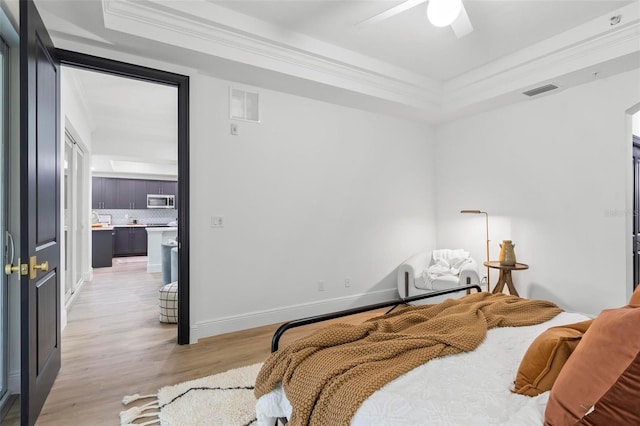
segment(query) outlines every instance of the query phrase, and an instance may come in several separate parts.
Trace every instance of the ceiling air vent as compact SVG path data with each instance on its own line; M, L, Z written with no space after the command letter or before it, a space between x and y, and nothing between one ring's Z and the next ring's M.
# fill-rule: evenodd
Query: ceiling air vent
M524 96L525 95L532 97L558 88L559 87L554 84L548 84L523 92Z

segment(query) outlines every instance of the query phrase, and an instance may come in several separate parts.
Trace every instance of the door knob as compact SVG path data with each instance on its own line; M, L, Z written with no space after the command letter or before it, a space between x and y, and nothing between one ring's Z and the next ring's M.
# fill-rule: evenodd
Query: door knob
M28 273L28 266L25 264L21 264L20 261L20 257L18 260L18 264L14 266L10 263L5 264L5 274L7 275L11 275L12 273L17 272L21 275L27 275Z
M44 261L38 265L37 261L37 257L36 256L32 256L30 257L29 268L29 275L30 279L35 279L37 275L37 274L36 270L40 270L44 272L48 272L48 261Z

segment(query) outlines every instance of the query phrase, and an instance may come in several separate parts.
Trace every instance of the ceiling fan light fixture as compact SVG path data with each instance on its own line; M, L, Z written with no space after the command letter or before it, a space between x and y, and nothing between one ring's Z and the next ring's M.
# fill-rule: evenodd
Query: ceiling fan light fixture
M444 27L449 25L456 20L460 13L462 8L462 0L430 0L427 7L427 16L431 24L437 27Z

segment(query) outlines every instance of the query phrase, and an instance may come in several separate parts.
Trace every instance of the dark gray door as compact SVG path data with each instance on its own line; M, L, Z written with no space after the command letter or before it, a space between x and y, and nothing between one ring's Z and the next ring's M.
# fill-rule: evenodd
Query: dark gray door
M20 113L21 151L20 155L21 225L21 258L29 267L29 273L21 278L21 424L34 425L60 368L61 357L60 342L60 279L59 275L60 243L60 165L61 145L59 141L59 66L51 40L32 0L20 0Z

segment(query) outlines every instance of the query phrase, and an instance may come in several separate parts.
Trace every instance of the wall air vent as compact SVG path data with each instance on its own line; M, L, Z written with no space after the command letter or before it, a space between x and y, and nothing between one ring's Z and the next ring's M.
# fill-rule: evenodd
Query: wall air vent
M230 118L232 119L248 121L259 123L260 122L259 111L259 94L256 92L251 92L236 88L230 87Z
M558 88L559 87L554 84L548 84L523 92L524 96L525 95L532 97Z

